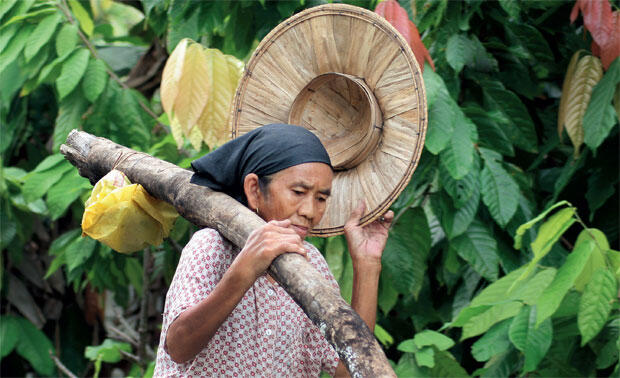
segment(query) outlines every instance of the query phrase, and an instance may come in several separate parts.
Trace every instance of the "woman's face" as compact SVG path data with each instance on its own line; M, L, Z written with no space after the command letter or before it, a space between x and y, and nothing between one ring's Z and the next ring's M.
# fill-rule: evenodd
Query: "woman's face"
M333 173L330 167L323 163L306 163L287 168L273 175L271 182L268 186L266 195L260 196L258 210L261 217L267 221L289 219L294 229L303 239L315 225L319 223L324 213L331 188Z

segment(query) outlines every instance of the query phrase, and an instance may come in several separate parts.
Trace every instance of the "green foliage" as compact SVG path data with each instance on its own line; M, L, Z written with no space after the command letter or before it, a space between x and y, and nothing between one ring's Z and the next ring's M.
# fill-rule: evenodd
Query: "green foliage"
M614 61L594 89L584 117L584 150L576 159L569 141L557 136L557 117L562 81L571 56L578 50L589 51L591 42L581 31L580 21L570 24L571 1L399 1L417 26L434 61L436 72L428 64L423 74L429 111L425 148L412 180L392 207L397 216L383 255L375 333L400 376L585 376L618 374L620 256L618 234L618 123L620 60ZM9 274L19 278L46 313L61 304L62 311L84 314L92 308L75 309L88 293L107 293L125 316L136 317L136 300L147 287L162 303L183 246L195 228L186 221L178 221L168 241L153 250L149 279L144 283L142 255L122 257L89 238L81 238L79 225L90 184L57 152L70 131L76 127L188 168L191 159L207 151L196 151L187 143L178 150L161 111L157 79L165 57L183 37L247 60L260 39L286 17L322 1L216 1L146 0L123 5L113 1L107 10L97 2L75 1L0 0L0 228L2 304L0 356L7 375L57 375L47 351L52 335L60 347L59 357L68 366L85 368L89 358L98 366L75 375L110 375L112 367L129 368L115 359L123 348L110 339L87 355L66 352L82 334L62 328L57 340L50 318L41 331L19 315L17 306L8 306ZM316 241L339 283L343 297L350 301L353 269L343 236ZM153 374L148 358L135 366L129 375ZM151 337L159 332L158 324L150 319ZM16 337L16 329L30 336L29 342ZM361 1L358 5L373 7L376 1ZM39 257L30 264L34 249Z
M21 317L11 316L0 316L0 337L2 346L0 355L4 357L14 350L21 356L28 361L38 374L45 375L52 375L55 367L50 355L54 350L52 343L44 333L38 329L29 321Z

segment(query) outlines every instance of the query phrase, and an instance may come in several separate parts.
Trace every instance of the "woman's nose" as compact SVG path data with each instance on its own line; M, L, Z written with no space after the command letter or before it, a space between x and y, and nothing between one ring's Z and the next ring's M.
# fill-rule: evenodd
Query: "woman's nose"
M315 211L314 200L313 202L312 198L306 197L308 198L303 199L299 207L299 214L312 221L314 217Z

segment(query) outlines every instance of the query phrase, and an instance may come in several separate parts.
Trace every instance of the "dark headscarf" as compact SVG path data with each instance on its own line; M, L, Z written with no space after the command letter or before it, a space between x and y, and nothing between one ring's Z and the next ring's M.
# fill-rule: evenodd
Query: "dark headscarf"
M192 162L191 166L195 172L191 179L191 183L206 186L214 190L226 193L240 202L247 206L247 199L245 195L243 186L246 175L253 172L260 177L270 175L287 168L304 163L317 162L325 163L331 167L331 161L324 147L316 136L303 127L283 124L270 124L258 128L246 134L223 145L214 151Z

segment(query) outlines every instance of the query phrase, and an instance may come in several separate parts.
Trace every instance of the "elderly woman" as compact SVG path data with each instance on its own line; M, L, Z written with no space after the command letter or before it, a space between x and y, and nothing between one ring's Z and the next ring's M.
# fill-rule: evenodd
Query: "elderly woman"
M241 251L213 229L204 229L196 233L184 249L172 283L167 294L155 376L318 376L322 370L332 375L346 374L346 369L338 360L337 354L294 301L266 272L273 259L282 253L300 253L337 289L337 284L321 254L304 239L323 216L330 193L333 174L328 154L317 137L302 127L281 124L263 126L228 143L192 163L195 174L191 181L229 194L257 213L267 223L250 235ZM345 226L345 233L354 268L352 306L372 330L375 324L378 283L381 266L381 258L393 212L388 212L383 219L363 227L358 226L366 206L362 202L353 213Z

